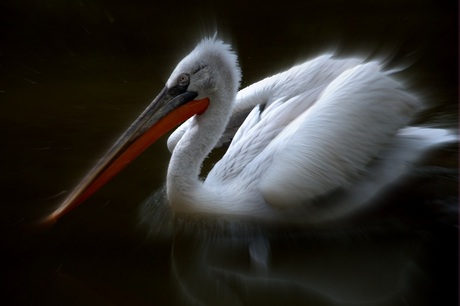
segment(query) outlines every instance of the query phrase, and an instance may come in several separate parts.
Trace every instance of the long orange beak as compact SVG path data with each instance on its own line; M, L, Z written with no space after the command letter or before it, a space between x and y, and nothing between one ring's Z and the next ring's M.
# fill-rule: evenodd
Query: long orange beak
M53 224L60 218L75 208L88 198L105 184L159 138L173 128L194 115L203 113L207 108L209 104L209 99L193 100L198 94L175 87L169 88L165 87L160 93L137 119L125 132L117 141L114 145L87 175L83 179L63 203L53 212L41 221L40 224L45 226Z

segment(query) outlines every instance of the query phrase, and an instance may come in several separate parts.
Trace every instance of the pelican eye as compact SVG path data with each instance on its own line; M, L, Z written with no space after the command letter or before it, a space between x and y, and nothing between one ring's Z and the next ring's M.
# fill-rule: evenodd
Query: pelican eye
M189 85L190 81L190 75L186 73L182 73L184 74L179 75L178 80L178 85L181 86L187 87Z

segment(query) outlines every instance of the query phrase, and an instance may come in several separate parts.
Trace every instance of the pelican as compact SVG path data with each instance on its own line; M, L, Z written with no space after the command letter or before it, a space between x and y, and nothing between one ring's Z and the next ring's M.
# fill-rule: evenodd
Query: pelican
M167 173L166 185L167 197L172 208L177 213L235 218L258 218L266 220L294 219L301 222L311 223L339 217L359 208L407 171L407 165L415 160L428 148L445 141L454 140L446 130L406 127L420 107L417 97L407 91L391 72L383 69L381 63L357 58L340 59L328 54L305 62L286 71L267 78L239 91L241 74L236 55L228 44L214 37L203 39L192 52L179 62L160 93L68 197L59 208L46 218L45 222L52 223L88 198L161 136L183 123L170 137L167 144L172 154ZM225 143L230 143L227 151L204 179L200 178L202 163L212 149Z

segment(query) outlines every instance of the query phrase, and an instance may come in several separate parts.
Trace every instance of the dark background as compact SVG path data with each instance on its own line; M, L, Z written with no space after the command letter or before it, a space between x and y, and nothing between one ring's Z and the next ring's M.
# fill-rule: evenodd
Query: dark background
M416 119L415 123L456 129L457 124L458 10L456 1L269 1L234 1L223 3L216 1L106 1L100 0L1 1L0 8L0 55L1 195L1 233L7 284L3 299L9 304L59 305L64 304L182 304L180 287L175 282L174 258L185 266L194 265L197 270L184 273L184 283L208 283L209 291L216 291L213 278L200 277L200 260L190 262L170 250L183 236L160 233L153 238L139 223L139 204L163 184L169 155L165 145L166 136L84 205L52 228L41 232L25 229L30 222L53 210L64 198L67 193L160 90L177 62L205 35L213 35L217 28L220 37L232 43L239 56L244 86L324 52L335 52L340 56L361 55L384 60L392 67L407 67L400 75L428 106ZM297 268L307 261L325 267L337 262L336 275L329 270L330 283L347 285L351 280L340 280L340 271L384 254L389 262L370 263L368 267L396 267L410 258L418 268L408 279L399 298L384 299L374 287L363 292L376 292L371 303L389 305L457 305L457 232L453 225L433 223L425 215L423 226L416 222L402 223L403 231L383 230L370 249L361 244L345 244L343 258L330 255L339 254L330 241L325 246L304 232L294 237L278 239L272 246L273 262L285 267L275 277L293 280L302 286L273 283L269 286L243 281L259 296L274 296L273 303L279 296L290 296L283 303L319 305L335 304L305 289L311 280L295 277L297 270L307 275L312 267ZM239 301L256 303L261 301L237 286L229 285L234 293L221 296L239 296ZM185 253L194 252L197 259L209 251L210 243L185 244ZM215 259L228 254L246 252L224 243ZM455 196L455 184L438 183L437 191L447 189ZM248 258L235 256L236 266L246 266ZM357 284L365 284L367 276L358 281L360 273L350 272ZM390 277L375 288L396 282ZM351 294L346 302L363 301ZM288 288L281 294L270 286ZM296 254L305 254L298 264ZM357 254L363 254L364 259L355 261ZM283 258L293 264L283 266ZM336 298L345 296L337 289ZM232 268L228 263L219 263L223 267ZM321 292L327 292L326 281Z

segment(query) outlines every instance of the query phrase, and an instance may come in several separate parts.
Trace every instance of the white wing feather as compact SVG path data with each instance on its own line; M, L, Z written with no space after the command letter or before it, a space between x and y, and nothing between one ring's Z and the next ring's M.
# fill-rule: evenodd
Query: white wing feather
M322 78L318 75L312 77L305 83L295 80L296 73L289 73L295 79L286 83L292 86L287 89L269 79L264 80L264 86L249 92L260 97L260 92L264 90L269 93L263 96L274 98L266 103L270 104L262 113L255 107L235 136L227 152L208 175L207 182L229 184L235 180L246 183L240 188L256 188L252 192L261 194L267 203L279 207L290 207L299 205L344 185L359 174L393 137L398 130L406 125L417 108L417 99L399 89L400 84L381 71L377 63L359 64L359 61L329 60L321 63L333 64L341 68L326 72L326 76ZM241 106L250 95L243 91L242 99ZM311 65L315 72L322 69L316 65ZM282 97L283 92L292 95Z
M407 124L418 107L416 98L400 90L400 84L381 71L377 63L368 63L359 65L343 73L330 84L322 94L317 103L295 120L267 147L267 151L276 151L276 157L260 183L260 190L267 203L281 207L298 205L343 186L358 176L365 168L392 139L398 130Z
M240 175L242 170L289 124L314 104L318 99L322 91L336 78L345 71L361 63L361 59L335 59L327 54L292 68L282 73L269 77L242 90L238 94L234 112L221 143L225 142L230 140L238 120L248 109L252 110L234 136L226 153L208 175L207 181L226 183ZM258 106L263 105L265 110L261 111Z

